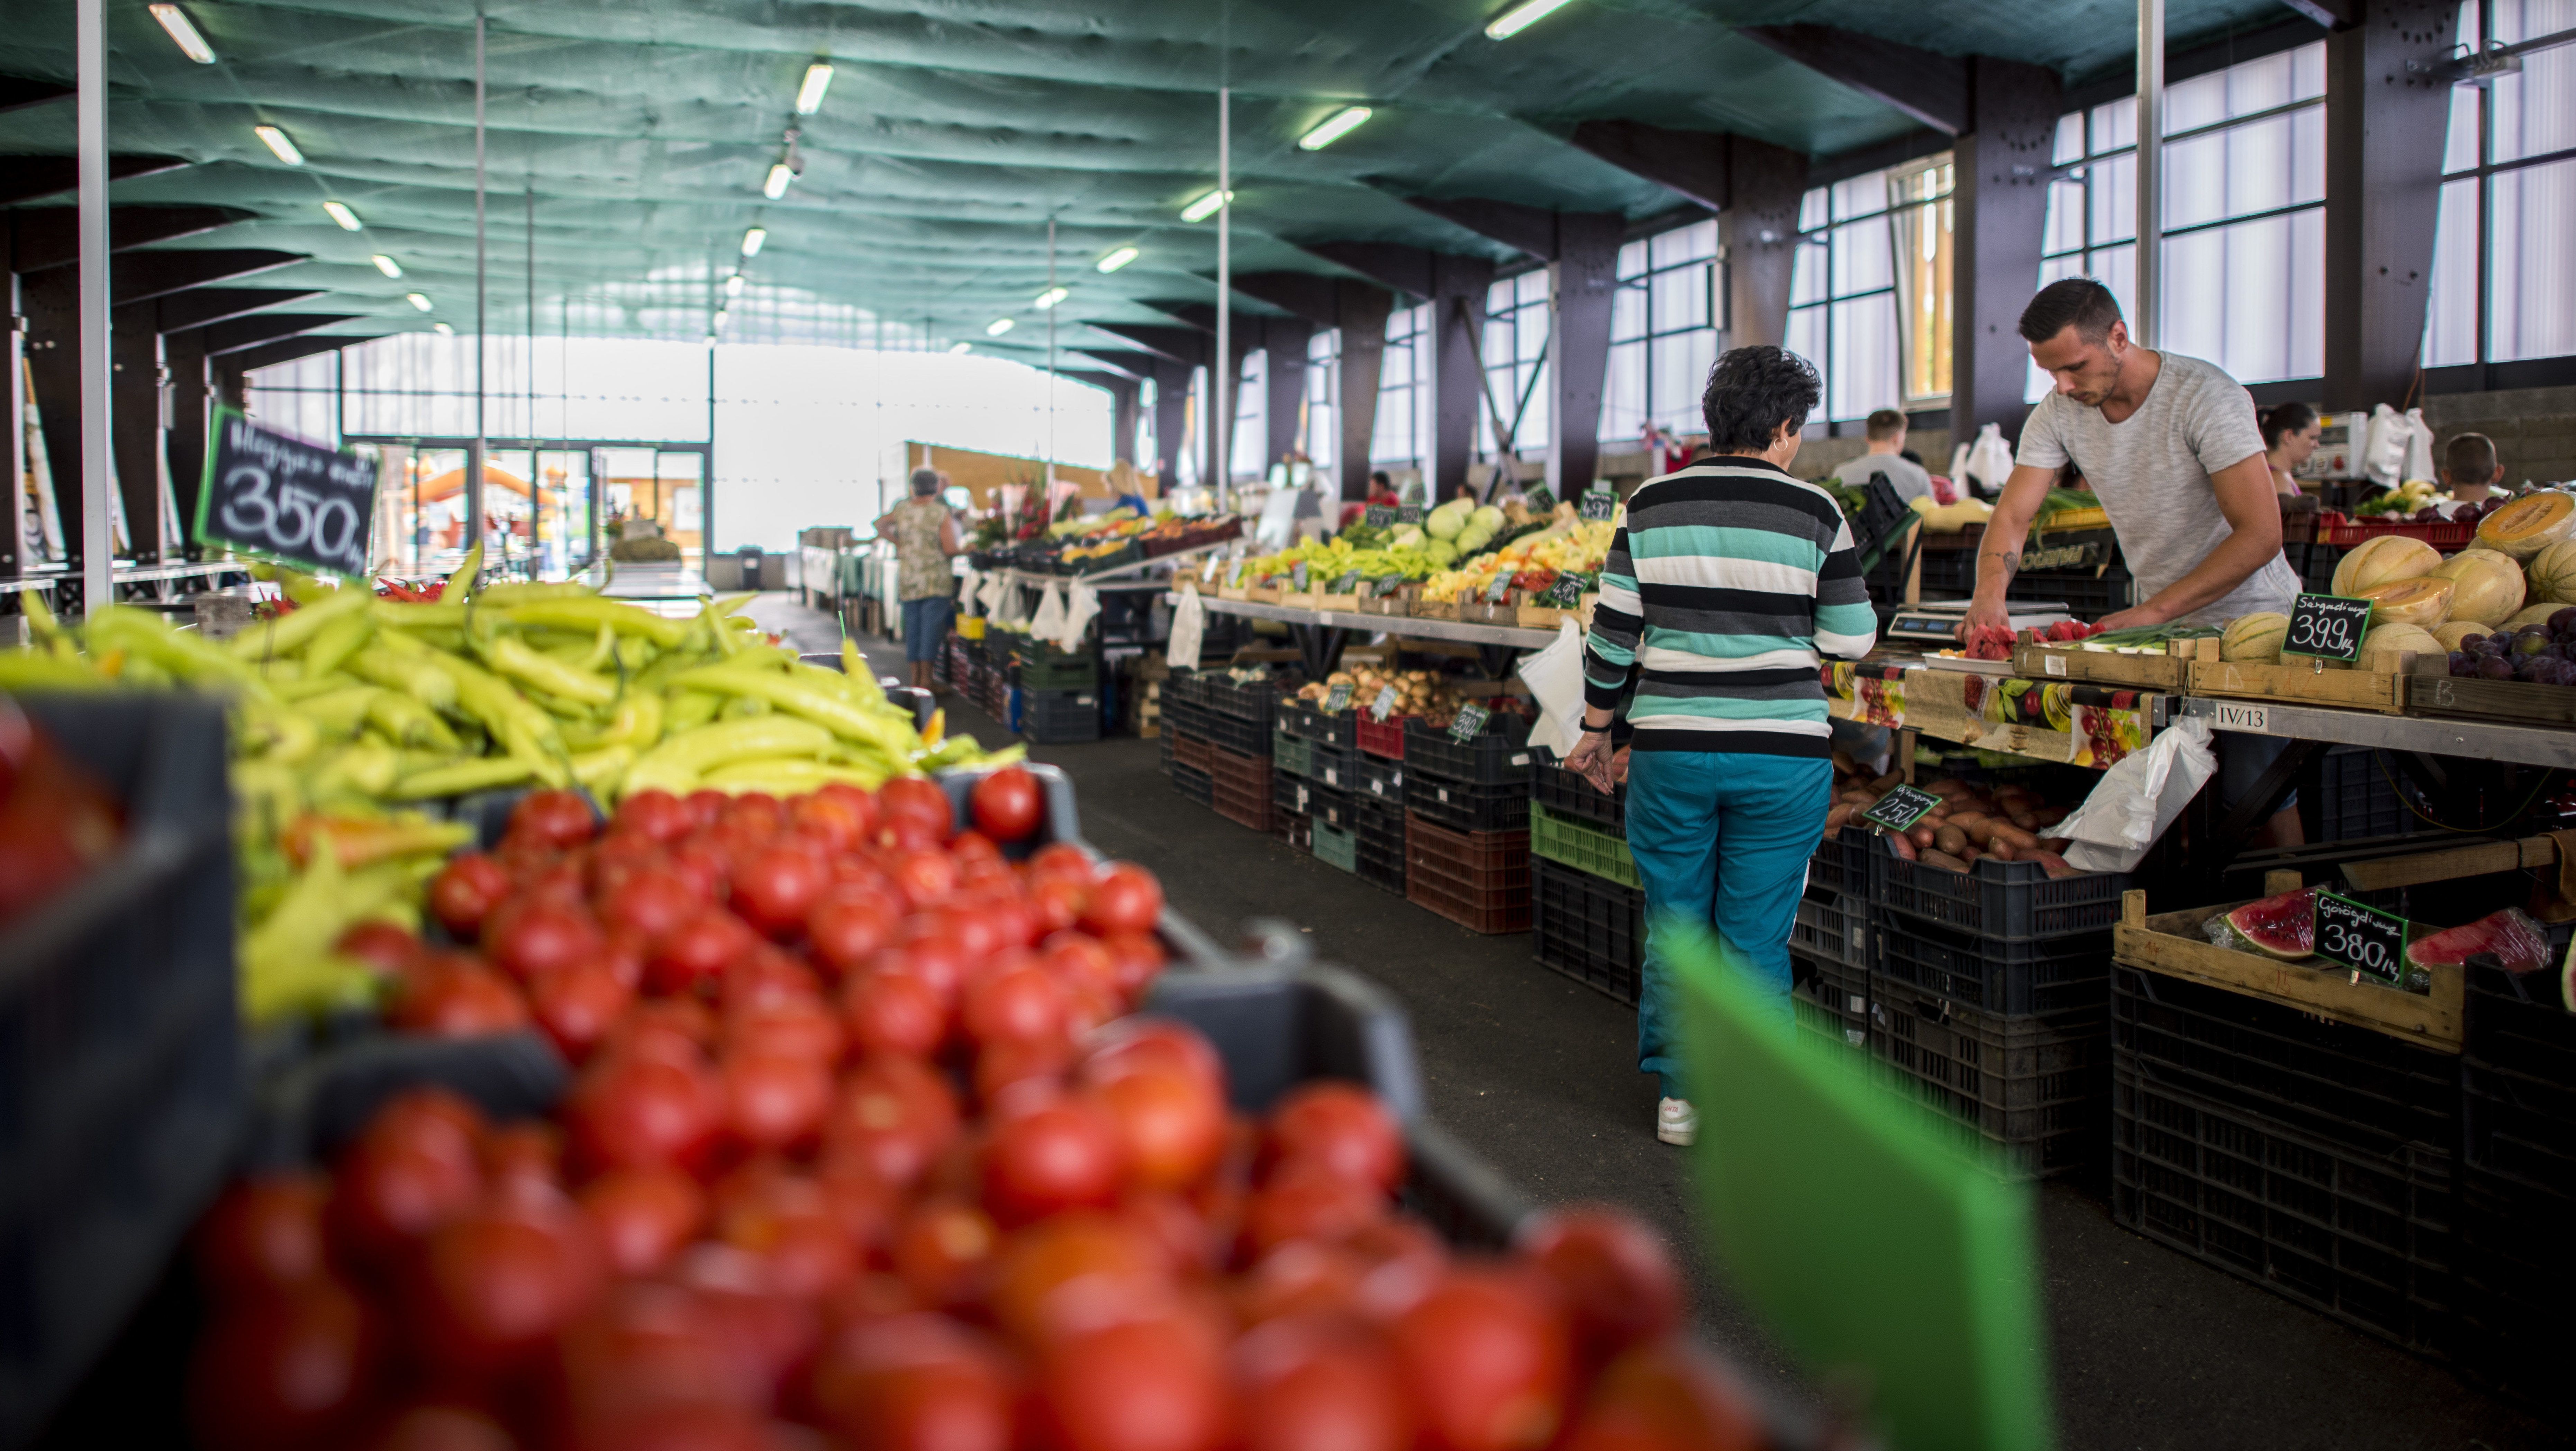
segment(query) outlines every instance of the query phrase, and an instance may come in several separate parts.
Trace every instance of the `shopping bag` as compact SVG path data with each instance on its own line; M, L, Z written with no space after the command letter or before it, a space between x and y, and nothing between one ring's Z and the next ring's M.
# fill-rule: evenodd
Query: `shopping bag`
M2433 457L2434 429L2425 421L2421 408L2410 408L2405 416L2410 429L2403 480L2439 481Z
M1529 687L1541 713L1529 736L1532 743L1546 746L1562 758L1571 754L1582 736L1584 636L1571 618L1562 618L1557 639L1544 648L1523 657L1515 671Z
M1197 591L1185 589L1179 592L1179 603L1175 606L1166 656L1167 666L1173 670L1197 670L1205 622L1205 611Z
M1998 424L1989 422L1981 429L1964 467L1964 475L1975 483L1980 491L1990 495L2000 493L2011 473L2014 463L2012 449L2004 440Z
M2393 488L2402 482L2412 441L2412 424L2383 402L2374 409L2369 422L2363 454L2363 474L2368 481L2383 488Z
M2188 716L2159 733L2144 750L2131 754L2108 768L2079 809L2056 826L2054 834L2072 839L2063 856L2069 865L2085 871L2131 871L2218 769L2207 722Z
M1070 652L1080 649L1083 636L1089 623L1099 612L1098 593L1091 585L1075 582L1069 588L1069 595L1064 608L1064 617L1060 630L1051 638L1064 650Z
M1066 614L1064 587L1061 582L1051 582L1044 587L1040 603L1029 623L1031 635L1044 641L1056 641L1061 638Z
M981 572L969 566L963 573L959 597L963 605L962 613L973 614L986 612L990 606L985 605L980 593L983 580Z

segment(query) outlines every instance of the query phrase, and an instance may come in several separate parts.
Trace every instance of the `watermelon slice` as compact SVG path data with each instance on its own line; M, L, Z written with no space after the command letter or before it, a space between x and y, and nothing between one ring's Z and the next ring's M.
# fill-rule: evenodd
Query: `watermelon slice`
M2576 941L2571 941L2570 948L2560 967L2560 981L2563 1005L2571 1014L2576 1014Z
M2214 943L2237 950L2250 951L2289 961L2302 960L2314 954L2316 889L2303 889L2248 903L2208 922L2205 931Z
M2545 933L2535 921L2520 910L2508 908L2468 924L2421 937L2409 945L2407 956L2413 966L2458 965L2477 955L2491 956L2507 971L2520 975L2548 966L2548 946Z

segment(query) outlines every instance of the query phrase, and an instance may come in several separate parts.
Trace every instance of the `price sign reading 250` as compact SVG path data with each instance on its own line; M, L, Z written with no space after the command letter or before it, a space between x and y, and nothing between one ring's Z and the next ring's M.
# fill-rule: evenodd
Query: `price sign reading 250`
M334 450L261 427L242 416L225 409L211 435L194 528L199 541L343 576L366 571L377 482L376 464L357 453Z

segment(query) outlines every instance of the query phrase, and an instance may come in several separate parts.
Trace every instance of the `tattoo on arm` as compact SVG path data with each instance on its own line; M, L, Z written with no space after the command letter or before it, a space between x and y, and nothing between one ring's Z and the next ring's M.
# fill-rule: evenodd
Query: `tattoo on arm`
M2022 563L2022 554L2018 551L2007 552L1995 551L1986 553L1985 557L1995 558L2000 562L2003 580L2008 584L2015 578Z

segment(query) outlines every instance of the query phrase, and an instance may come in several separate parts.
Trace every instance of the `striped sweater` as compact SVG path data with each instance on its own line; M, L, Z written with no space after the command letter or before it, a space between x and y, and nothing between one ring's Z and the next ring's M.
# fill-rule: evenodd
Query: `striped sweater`
M1820 679L1820 654L1857 659L1874 646L1876 623L1848 529L1832 496L1759 459L1715 456L1646 482L1634 492L1605 562L1586 655L1586 704L1612 710L1634 682L1628 709L1635 749L1826 757L1831 726Z

